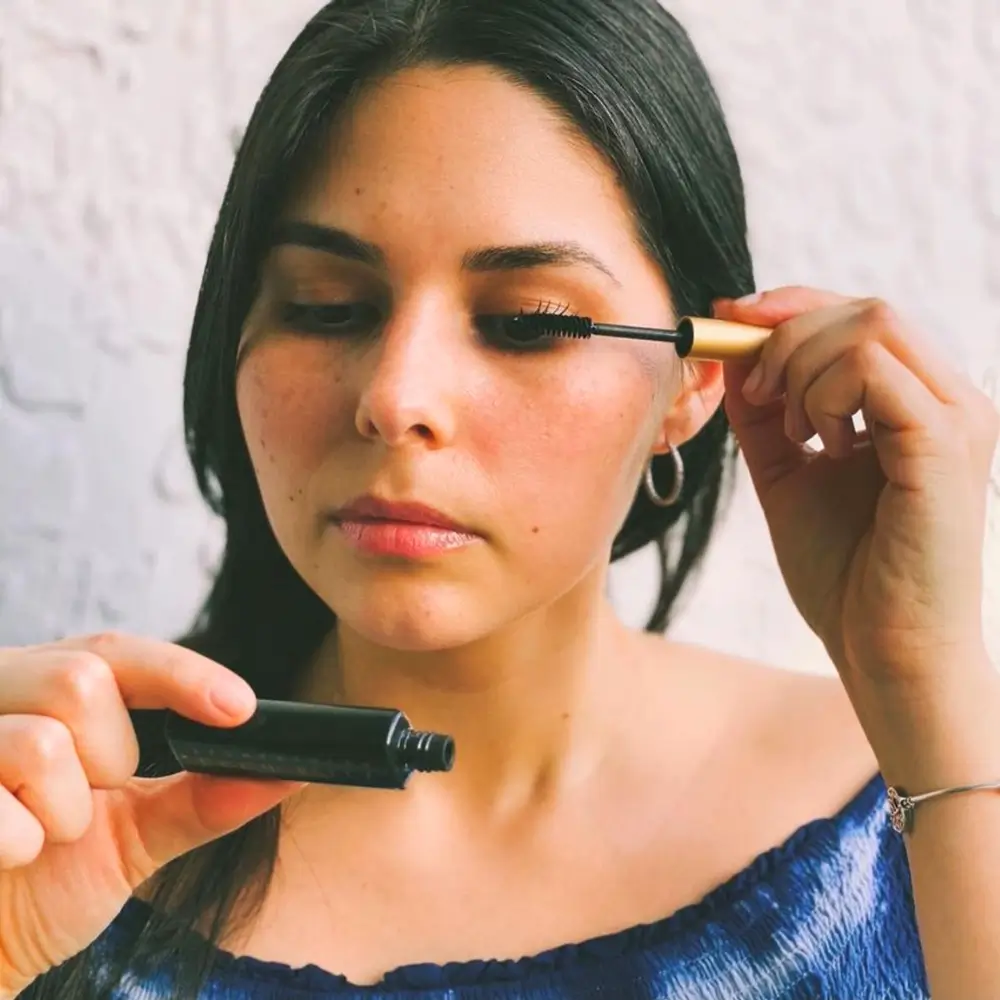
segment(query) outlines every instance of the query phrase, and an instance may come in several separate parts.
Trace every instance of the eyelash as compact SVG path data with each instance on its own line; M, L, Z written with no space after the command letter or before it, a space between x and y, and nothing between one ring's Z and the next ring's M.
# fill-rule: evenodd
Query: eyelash
M333 337L347 337L371 332L378 324L381 318L377 308L365 303L305 303L292 301L283 304L280 311L280 319L283 325L298 332L310 335ZM549 349L561 342L543 337L527 340L509 337L502 328L504 320L512 319L517 313L489 316L493 322L488 324L482 322L487 317L477 317L477 326L486 340L503 351L517 354L536 353ZM366 320L354 324L344 323L336 324L332 330L324 316L332 310L338 315L357 309L368 309L371 315ZM575 315L568 304L545 300L538 303L530 313L545 315ZM519 314L523 315L526 311L522 309ZM491 326L489 331L483 326Z

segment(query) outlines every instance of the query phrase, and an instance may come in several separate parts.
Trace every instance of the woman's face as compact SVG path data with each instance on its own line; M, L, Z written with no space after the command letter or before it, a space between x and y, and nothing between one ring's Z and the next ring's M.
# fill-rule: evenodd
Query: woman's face
M604 576L612 541L631 504L644 464L663 439L679 386L680 365L671 346L608 339L560 340L526 350L495 335L476 317L551 308L609 321L663 327L673 319L669 292L657 267L639 246L626 197L602 159L537 96L485 67L406 70L367 92L338 129L328 157L283 219L331 231L325 249L289 243L275 246L265 263L259 295L244 330L237 386L240 416L270 523L290 562L344 624L374 643L398 649L440 650L476 640L530 614L552 612ZM363 494L434 507L466 529L457 535L413 527L341 523L334 512Z

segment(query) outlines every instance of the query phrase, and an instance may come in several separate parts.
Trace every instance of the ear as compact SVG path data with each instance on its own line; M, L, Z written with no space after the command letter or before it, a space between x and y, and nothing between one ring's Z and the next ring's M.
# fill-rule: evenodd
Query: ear
M653 449L653 454L663 454L696 436L722 404L725 388L723 363L713 361L686 362L682 364L679 389L663 418Z

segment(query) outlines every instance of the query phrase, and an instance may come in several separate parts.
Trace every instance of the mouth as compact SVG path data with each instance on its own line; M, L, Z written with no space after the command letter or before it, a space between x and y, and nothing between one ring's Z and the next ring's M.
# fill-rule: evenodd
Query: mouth
M415 502L391 502L372 496L365 496L356 499L333 512L332 519L337 523L374 523L406 525L438 529L473 536L475 532L444 513L430 506Z
M347 542L354 548L369 555L391 556L410 559L421 558L463 548L482 539L479 534L443 512L425 504L414 502L391 502L369 495L357 499L333 512L331 519Z

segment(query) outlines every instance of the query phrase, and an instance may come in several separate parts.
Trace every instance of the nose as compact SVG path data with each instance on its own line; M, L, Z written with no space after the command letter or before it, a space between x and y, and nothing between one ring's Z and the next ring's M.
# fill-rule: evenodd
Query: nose
M459 355L464 335L459 311L437 302L397 311L385 325L367 360L369 365L364 375L356 412L356 428L364 438L381 440L391 448L418 441L437 449L455 440Z

